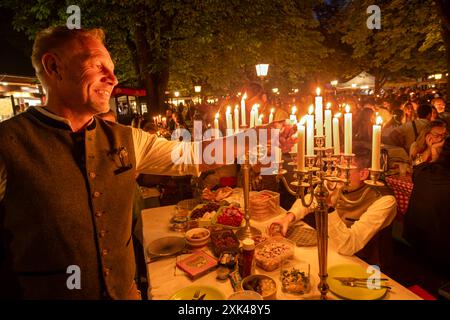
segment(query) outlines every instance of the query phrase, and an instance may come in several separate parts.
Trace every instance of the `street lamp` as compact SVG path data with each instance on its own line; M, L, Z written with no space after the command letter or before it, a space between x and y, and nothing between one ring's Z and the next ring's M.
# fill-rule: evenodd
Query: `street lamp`
M338 80L333 80L329 83L332 85L334 89L335 97L337 94L337 88Z
M267 76L268 72L269 64L259 64L257 65L256 66L256 70L257 76L261 78L261 81L263 81L264 77Z
M195 85L197 86L194 86L195 93L198 93L198 102L200 105L201 101L200 94L201 90L201 86L199 85Z

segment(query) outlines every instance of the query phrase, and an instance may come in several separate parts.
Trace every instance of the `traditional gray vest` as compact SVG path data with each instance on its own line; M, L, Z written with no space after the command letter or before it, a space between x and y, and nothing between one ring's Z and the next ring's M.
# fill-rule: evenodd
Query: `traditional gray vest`
M103 298L126 299L132 288L135 270L132 236L132 204L136 167L131 128L101 120L97 117L83 132L75 133L65 124L50 118L32 108L26 112L0 124L0 156L6 165L7 175L6 193L2 203L2 210L0 214L0 296L34 299L98 299ZM81 289L72 288L77 282L75 270L79 270Z

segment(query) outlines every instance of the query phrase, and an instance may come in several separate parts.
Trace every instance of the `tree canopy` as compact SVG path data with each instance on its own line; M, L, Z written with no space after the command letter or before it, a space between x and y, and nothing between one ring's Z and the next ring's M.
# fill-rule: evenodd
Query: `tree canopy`
M345 78L363 70L375 74L379 85L388 77L409 76L415 77L444 70L446 63L440 12L434 0L385 0L377 2L381 9L381 30L367 29L367 8L374 1L318 0L297 1L293 0L161 0L157 1L137 0L79 0L77 4L81 10L81 23L83 28L102 27L107 33L106 41L116 66L116 73L122 85L145 88L148 93L149 110L162 110L166 91L178 90L185 94L192 94L194 85L202 85L202 94L225 95L237 91L245 82L256 80L255 65L259 63L270 63L267 87L278 87L284 94L293 88L305 86L310 82L327 82L334 78ZM14 11L14 28L33 38L37 31L51 25L64 24L69 16L65 11L72 1L45 0L21 2L14 0L3 0L1 5Z

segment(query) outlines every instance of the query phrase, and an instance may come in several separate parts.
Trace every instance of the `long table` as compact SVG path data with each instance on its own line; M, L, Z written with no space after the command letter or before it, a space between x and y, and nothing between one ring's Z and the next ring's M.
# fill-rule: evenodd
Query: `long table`
M149 282L148 298L156 300L168 300L174 293L183 288L192 285L211 285L222 291L227 297L234 292L229 280L223 281L216 280L216 272L213 271L195 280L191 280L184 272L176 267L176 261L182 259L185 255L181 255L177 257L167 257L147 264L147 275ZM175 209L174 205L148 209L142 211L143 237L143 242L144 254L146 261L150 261L146 248L154 240L171 235L180 236L184 235L179 232L171 231L169 221ZM278 289L277 294L277 299L282 300L307 299L319 294L317 287L319 280L318 275L319 271L317 246L312 247L295 247L295 256L300 259L309 263L311 268L311 282L312 288L309 294L301 296L286 293L282 292L278 269L272 272L265 272L256 268L256 273L264 273L276 280ZM329 241L328 252L328 267L341 264L355 264L367 268L368 264L354 256L345 256L338 254L332 242L333 241ZM389 285L393 288L382 298L388 300L420 300L421 298L394 280L390 278ZM251 221L252 225L260 230L264 233L267 225L279 217L275 217L263 223ZM340 299L329 291L328 297L335 299ZM280 208L280 215L285 213L284 209ZM209 247L204 247L203 250L210 252ZM383 274L383 277L388 277Z

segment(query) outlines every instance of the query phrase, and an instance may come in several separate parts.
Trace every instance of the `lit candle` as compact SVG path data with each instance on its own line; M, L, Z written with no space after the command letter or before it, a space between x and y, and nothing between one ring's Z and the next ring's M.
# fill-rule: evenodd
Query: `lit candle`
M219 138L219 113L216 113L214 121L214 136L215 138Z
M254 104L253 107L255 111L255 113L254 117L255 117L254 121L255 125L258 125L259 113L259 104Z
M227 136L232 135L233 133L233 127L231 111L231 106L227 106L226 113L226 126Z
M273 122L274 113L275 109L273 107L270 112L269 119L269 123Z
M307 138L306 142L307 148L307 155L310 156L314 155L314 115L312 115L313 111L313 106L310 106L309 110L309 114L306 117L306 132Z
M344 116L344 138L345 136L344 145L344 154L352 154L352 115L350 112L350 106L347 104L345 108L346 112Z
M166 117L163 117L162 119L162 123L164 127L167 125L167 121Z
M254 127L255 125L255 111L254 106L251 110L250 115L250 128Z
M297 121L296 113L297 111L297 107L294 105L293 107L292 105L290 119L291 125L294 125Z
M376 123L373 127L372 151L372 170L380 170L380 163L381 141L381 129L382 119L379 115L376 119Z
M246 108L245 101L247 97L247 95L245 92L241 100L241 124L242 126L246 126Z
M275 147L275 162L276 164L280 164L282 159L282 155L281 148L277 147Z
M339 113L335 115L333 119L333 139L334 151L334 155L339 155L341 151L340 150L340 136L339 117L342 115Z
M302 120L301 122L297 124L297 170L302 171L304 170L305 162L305 128L304 123Z
M323 99L320 95L320 88L317 88L316 91L317 96L315 98L315 107L316 127L316 132L318 136L323 136Z
M234 114L234 119L235 133L238 133L239 131L239 106L237 105L235 105Z
M261 114L258 119L257 121L257 125L259 125L259 126L263 124L263 119L264 115L262 114Z
M325 147L328 148L332 148L332 113L330 109L331 105L330 103L327 103L327 106L325 112Z

